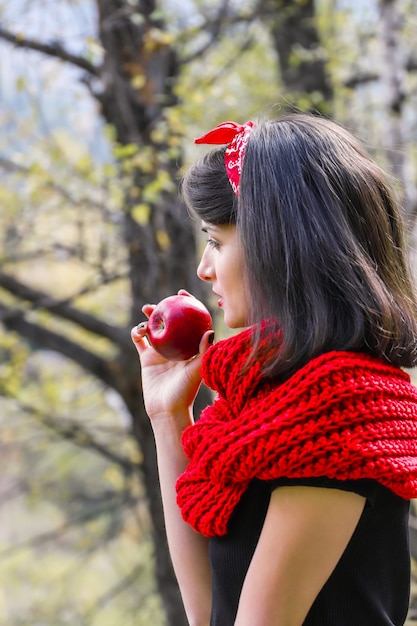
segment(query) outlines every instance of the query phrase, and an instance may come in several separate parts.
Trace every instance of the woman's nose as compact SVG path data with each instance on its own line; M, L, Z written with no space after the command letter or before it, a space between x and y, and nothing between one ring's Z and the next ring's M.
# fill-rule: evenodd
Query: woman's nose
M213 266L210 260L210 256L207 249L206 249L203 254L201 258L200 262L197 268L197 275L201 280L205 281L209 281L213 280L214 273Z

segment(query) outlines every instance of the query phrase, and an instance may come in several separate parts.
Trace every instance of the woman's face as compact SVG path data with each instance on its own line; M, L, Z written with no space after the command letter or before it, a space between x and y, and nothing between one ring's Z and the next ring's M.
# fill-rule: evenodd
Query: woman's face
M248 304L246 294L244 279L244 259L237 231L235 225L221 225L217 226L204 222L201 229L209 235L197 272L200 279L211 283L213 292L218 298L218 306L223 310L225 324L231 328L240 328L247 325Z

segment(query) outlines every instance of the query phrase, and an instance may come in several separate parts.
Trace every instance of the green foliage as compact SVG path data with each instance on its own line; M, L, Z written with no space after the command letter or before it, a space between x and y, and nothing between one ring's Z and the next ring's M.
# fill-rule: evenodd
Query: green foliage
M18 399L12 399L14 389L6 388L2 377L2 393L10 397L2 401L0 443L5 466L2 470L0 516L0 577L2 581L2 594L0 598L0 623L27 624L31 623L97 625L119 623L162 626L163 622L160 604L155 589L149 519L140 474L141 459L136 446L113 408L110 394L74 366L56 355L37 353L24 359L20 347L16 346L13 363L20 370ZM1 343L9 349L13 348L13 334ZM126 464L124 471L117 459L123 459ZM100 452L101 448L107 450L108 456Z
M28 347L20 341L19 337L15 334L9 333L8 334L0 333L0 369L1 391L7 395L14 397L19 393L22 387L22 369L28 357L29 353Z
M246 120L263 112L266 116L272 107L281 102L276 53L271 47L271 41L266 29L260 22L254 22L250 26L244 25L233 30L229 35L202 58L186 67L176 89L177 94L182 104L174 113L183 119L187 136L191 138L218 123L227 119ZM250 47L246 49L246 41L251 41ZM230 69L225 63L225 58L230 64Z

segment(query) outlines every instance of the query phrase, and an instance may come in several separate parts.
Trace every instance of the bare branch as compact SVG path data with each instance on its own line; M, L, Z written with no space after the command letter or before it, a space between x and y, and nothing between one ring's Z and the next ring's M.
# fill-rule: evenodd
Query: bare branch
M0 286L15 296L21 299L32 303L36 309L45 309L54 313L61 318L77 324L84 329L89 331L102 337L106 337L117 344L132 347L126 330L112 325L72 306L70 303L75 296L61 300L56 299L51 296L24 284L17 280L12 276L0 272ZM2 314L0 320L7 325L11 323L14 317L21 317L25 314L21 311L7 307L3 307L0 311Z
M93 76L100 77L100 72L98 68L87 60L82 57L73 54L69 52L58 43L49 44L26 38L19 34L13 33L5 29L0 27L0 38L11 43L18 48L28 49L39 52L50 57L53 57L84 70Z
M356 76L352 76L344 82L344 86L348 88L353 89L361 85L368 84L377 81L381 79L381 74L378 72L371 72L367 73L360 73ZM417 60L410 58L406 64L405 62L405 68L408 72L412 72L417 71Z
M417 58L410 58L406 65L406 69L410 72L417 71Z
M143 563L138 563L129 573L103 594L96 600L93 606L89 609L88 613L84 615L84 619L89 623L94 619L95 620L97 612L102 609L119 595L138 582L138 579L143 570Z
M24 317L24 312L20 310L12 310L4 305L0 304L0 318L3 324L7 329L18 332L21 336L31 341L35 344L44 349L49 349L61 354L77 363L102 381L111 388L114 388L114 375L109 365L104 359L84 348L78 344L59 334L37 324L27 321Z
M76 198L71 194L69 190L52 180L45 180L43 184L45 189L49 189L58 193L59 194L72 205L76 207L92 206L99 209L107 219L114 222L118 215L113 211L105 206L103 202L98 202L88 197L84 197ZM31 175L31 168L24 166L4 157L0 157L0 167L9 172L15 172L26 175Z
M188 64L204 55L214 44L216 44L222 32L226 25L228 13L229 12L230 0L224 0L221 4L215 19L210 20L206 20L206 22L201 29L202 31L209 35L207 40L197 51L182 59L181 62L184 66Z
M48 417L41 411L35 407L26 403L22 402L5 391L0 384L0 394L8 398L12 398L17 405L19 411L28 415L61 439L70 440L72 444L80 448L96 452L109 461L116 464L123 469L127 475L138 472L140 468L140 464L134 463L126 457L118 454L100 442L96 440L90 432L80 424L64 416L55 417Z
M40 420L44 426L53 431L59 438L68 440L76 446L85 449L94 451L111 462L116 464L123 469L126 473L130 474L138 471L140 466L134 463L127 458L119 455L109 448L95 439L88 431L79 424L74 422L70 423L66 420L62 423L52 418L41 416Z
M371 72L373 73L368 73L364 74L364 73L352 76L344 82L344 86L350 89L354 89L359 86L380 80L380 76L379 73L375 73Z
M53 530L44 532L6 548L0 552L0 558L12 556L16 551L33 548L44 545L59 538L61 535L73 527L78 526L96 518L105 513L115 511L115 498L106 498L100 505L91 510L87 510L78 516L71 519ZM121 494L117 500L124 499L118 505L119 509L135 505L137 501L133 499L126 500L125 495Z
M213 75L204 82L204 87L209 87L214 84L219 80L221 76L227 73L246 51L250 49L254 42L253 37L248 35L238 48L236 49L235 54L228 59L228 60L215 75Z

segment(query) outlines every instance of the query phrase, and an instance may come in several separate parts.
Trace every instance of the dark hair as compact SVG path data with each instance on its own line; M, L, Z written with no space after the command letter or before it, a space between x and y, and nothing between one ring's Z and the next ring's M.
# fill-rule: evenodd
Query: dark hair
M236 224L237 197L232 188L226 173L224 158L224 148L216 148L208 152L189 169L182 180L180 188L183 197L190 210L202 220L215 225Z
M217 224L236 223L244 252L250 304L248 323L256 324L262 319L276 320L274 328L282 331L283 344L266 366L265 375L285 378L316 355L333 350L346 350L367 352L401 366L410 367L417 363L417 306L411 278L404 254L403 228L398 209L384 173L349 132L337 124L324 118L302 114L290 114L278 120L259 123L252 131L247 144L240 183L238 202L230 196L231 188L224 171L223 149L211 151L188 172L183 186L185 199L201 219ZM256 358L261 330L258 324L252 358ZM214 169L217 173L216 183L212 186L208 179L215 179ZM209 163L211 170L209 176L206 170Z

